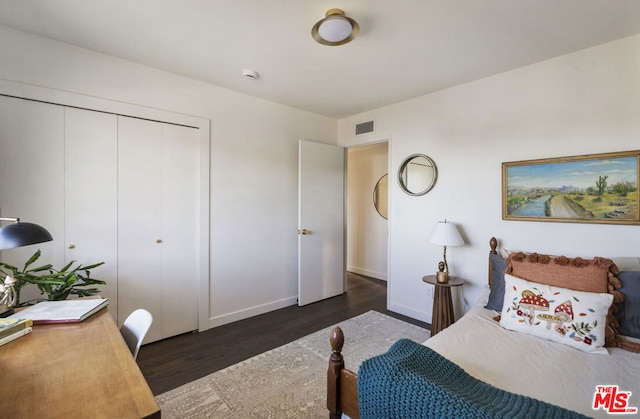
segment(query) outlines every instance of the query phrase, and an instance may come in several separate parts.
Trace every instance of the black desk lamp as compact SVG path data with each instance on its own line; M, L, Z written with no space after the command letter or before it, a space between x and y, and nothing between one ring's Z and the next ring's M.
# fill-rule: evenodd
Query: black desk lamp
M21 222L19 218L0 218L0 222L12 222L0 228L0 250L15 248L54 240L50 233L43 227L37 224ZM4 317L13 313L13 308L16 303L16 295L14 287L15 279L9 276L2 280L0 278L0 317Z

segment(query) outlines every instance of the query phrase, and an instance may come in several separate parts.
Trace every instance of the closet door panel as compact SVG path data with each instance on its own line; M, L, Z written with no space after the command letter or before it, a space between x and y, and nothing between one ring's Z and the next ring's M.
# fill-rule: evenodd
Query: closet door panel
M145 343L197 329L199 324L200 248L202 215L200 211L200 141L199 129L4 96L0 95L0 216L20 218L46 227L55 239L51 242L2 251L1 260L20 266L38 249L43 250L38 265L50 263L59 268L71 261L84 265L105 261L104 265L91 272L93 277L107 281L107 285L99 287L102 295L110 299L110 311L120 325L134 309L145 308L153 314L154 322ZM41 296L34 286L30 293L24 289L22 301Z
M198 152L199 142L197 129L167 124L163 124L162 149L162 208L163 247L162 278L163 301L162 308L162 328L163 338L198 329L197 269L198 265L198 222L199 218L198 203L199 168Z
M145 341L151 342L162 338L161 328L162 318L161 314L162 300L161 278L162 239L161 235L162 209L162 158L160 142L162 137L162 129L159 123L127 117L119 117L118 138L118 238L119 280L118 293L119 309L118 319L121 324L134 309L144 308L151 312L155 319Z
M19 217L22 221L37 223L49 230L53 237L54 241L2 251L2 261L21 267L38 248L43 252L36 264L40 266L49 263L60 269L64 263L64 157L63 153L64 147L63 107L29 100L0 96L0 217ZM40 297L39 292L35 287L29 291L24 290L21 300Z
M109 298L109 311L117 322L118 306L117 211L117 147L118 123L116 115L74 108L65 108L65 242L66 262L75 261L83 266L105 261L105 264L92 271L92 277L106 281L107 286L99 286L103 297Z

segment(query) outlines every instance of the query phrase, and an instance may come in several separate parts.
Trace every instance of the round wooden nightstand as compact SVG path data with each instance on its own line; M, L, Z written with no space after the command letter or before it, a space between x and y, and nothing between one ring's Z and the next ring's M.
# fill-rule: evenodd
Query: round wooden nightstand
M432 313L431 336L435 335L442 330L451 325L454 321L453 305L451 295L451 287L461 286L465 282L462 279L450 276L448 282L444 283L437 282L435 275L429 275L422 278L424 282L435 286L433 308Z

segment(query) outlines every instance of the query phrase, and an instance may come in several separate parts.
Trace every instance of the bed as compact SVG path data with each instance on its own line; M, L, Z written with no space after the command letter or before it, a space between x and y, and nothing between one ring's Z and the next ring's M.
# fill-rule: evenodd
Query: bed
M559 417L608 417L612 414L632 414L640 407L640 307L640 258L609 259L597 258L589 259L557 257L519 252L500 255L497 250L497 239L490 240L489 271L490 292L457 322L418 346L468 375L468 380L475 380L473 388L489 388L512 397L525 398L524 410L514 416L534 417L526 403L539 402L564 411ZM327 376L327 404L330 419L345 415L353 419L359 418L372 399L358 400L358 384L360 380L362 398L363 383L371 383L371 378L363 379L363 370L370 378L373 367L365 368L370 360L376 366L388 353L362 363L359 373L347 369L341 352L345 339L341 329L336 327L330 335L331 351ZM385 381L387 386L393 384L395 388L375 395L385 406L428 398L447 399L450 393L429 393L420 382L418 394L407 396L416 385L406 385L406 391L402 391L403 375L396 370L379 374L396 377ZM463 398L455 406L466 406L476 403ZM484 417L500 417L490 409ZM451 375L430 369L435 376Z

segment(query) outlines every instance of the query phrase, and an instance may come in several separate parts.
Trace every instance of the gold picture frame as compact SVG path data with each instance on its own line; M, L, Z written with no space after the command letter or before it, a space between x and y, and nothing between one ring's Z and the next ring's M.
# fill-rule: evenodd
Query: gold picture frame
M640 218L638 188L640 181L640 150L510 162L502 163L502 216L504 220L562 222L640 225Z

